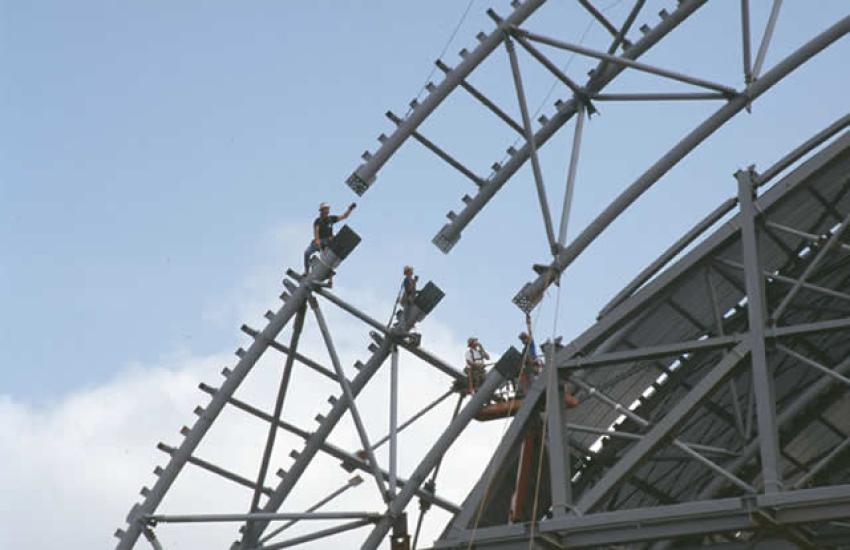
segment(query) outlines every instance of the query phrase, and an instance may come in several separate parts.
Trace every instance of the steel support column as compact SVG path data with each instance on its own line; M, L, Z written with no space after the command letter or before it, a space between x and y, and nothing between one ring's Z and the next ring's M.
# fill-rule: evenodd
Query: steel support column
M488 403L492 395L506 379L511 378L519 371L522 355L512 346L501 357L497 363L490 371L482 384L471 397L469 402L453 420L427 453L411 475L408 484L391 501L385 513L361 547L361 550L376 550L415 494L416 489L423 483L431 470L441 461L444 454L483 406Z
M773 376L767 361L765 345L765 324L766 308L763 279L763 273L759 256L755 223L756 211L754 205L755 183L754 172L752 168L745 171L740 169L736 174L740 209L739 220L741 231L742 250L745 275L749 332L747 339L749 343L752 372L753 390L755 398L764 491L770 493L780 491L782 482L779 465L779 446L776 422Z
M397 443L398 425L397 421L398 415L398 349L393 345L391 357L390 384L389 425L389 496L394 497L397 491ZM374 447L366 452L372 452Z
M546 417L547 427L546 431L552 503L552 510L554 517L560 517L566 514L572 506L571 488L570 459L569 445L566 445L564 399L563 389L554 360L554 343L550 342L546 352ZM536 517L531 519L536 522Z

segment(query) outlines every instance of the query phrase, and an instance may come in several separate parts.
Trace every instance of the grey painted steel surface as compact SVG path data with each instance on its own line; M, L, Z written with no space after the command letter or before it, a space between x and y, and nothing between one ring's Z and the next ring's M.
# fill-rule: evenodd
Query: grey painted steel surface
M725 201L707 216L701 220L691 229L666 250L659 257L643 270L602 308L598 316L599 319L605 315L631 295L673 259L733 209L737 203L737 198L730 198Z
M390 498L394 497L397 491L397 446L398 424L398 351L397 347L393 347L391 355L390 388L389 427L389 460L390 464L389 471L390 475L389 484L389 494Z
M624 211L667 172L715 131L778 82L812 57L850 32L850 15L839 21L791 54L760 78L748 86L686 136L625 190L600 214L565 248L559 253L550 267L552 272L559 273L565 269ZM542 275L521 289L514 301L525 310L539 302L544 291L552 282L552 275Z
M246 514L208 514L186 515L155 515L145 516L151 521L157 523L203 523L226 522L244 522L251 519L264 520L274 520L278 519L293 520L321 520L366 518L377 519L381 515L377 513L349 512L325 512L303 513L267 513L258 512Z
M318 531L282 542L265 545L261 547L252 548L251 550L275 550L295 546L351 530L367 526L375 521L370 518L353 521L348 523Z
M321 260L314 262L313 267L305 279L269 322L265 328L244 353L216 394L215 394L158 477L156 482L142 502L133 507L127 517L128 527L120 538L117 549L128 550L133 547L144 527L144 517L154 512L181 470L232 395L251 370L257 361L288 322L305 303L310 293L313 283L326 277L343 261L328 249L321 254Z
M741 0L741 14L742 36L742 59L745 84L749 84L752 80L751 42L750 31L750 19L749 0Z
M850 510L850 485L837 486L787 492L758 497L753 504L752 499L739 497L655 507L650 509L611 511L582 516L574 515L540 524L539 528L542 534L551 533L563 534L570 548L594 548L710 533L746 530L760 527L764 518L773 517L778 523L791 525L817 521L825 521L846 517ZM517 548L516 543L528 544L524 527L520 524L500 527L480 529L474 547L490 549ZM433 547L439 549L459 548L458 541L440 541Z
M730 376L741 360L750 350L749 343L742 343L731 350L699 383L687 396L683 399L638 442L617 463L592 489L580 497L576 504L577 509L583 513L588 513L613 491L616 485L633 470L686 420L696 406Z
M652 300L657 300L686 275L705 281L705 260L713 254L723 258L721 251L730 248L740 230L740 223L733 218L671 267L627 299L559 354L563 367L575 369L583 365L606 364L615 368L613 359L618 355L622 358L620 369L642 357L647 360L666 350L684 354L689 345L705 354L743 341L746 346L745 334L724 332L720 307L725 311L729 304L739 300L728 295L729 282L721 281L721 287L714 292L717 296L704 306L709 327L721 316L720 336L686 342L657 345L645 350L645 344L633 350L612 351L603 343L613 341L629 327L632 332L638 325L627 323L643 311L653 318ZM833 185L826 183L850 171L850 134L845 134L792 172L758 199L756 209L767 220L775 219L785 224L804 227L812 234L820 234L819 230L800 225L800 221L814 216L805 204L785 198L809 193L818 186ZM643 523L639 536L634 533L633 520L640 520L640 514L652 513L652 508L623 511L622 517L629 527L618 526L606 512L589 513L585 518L596 517L600 523L597 532L583 534L577 531L569 531L567 540L574 544L587 540L587 546L623 543L640 538L655 540L714 531L720 526L734 527L736 521L750 529L757 526L751 522L745 522L745 513L737 512L735 518L713 521L695 516L681 519L671 516L665 519L666 525L656 528ZM525 417L517 419L509 428L488 468L465 501L461 511L439 541L437 547L465 547L470 538L472 523L490 481L499 477L491 473L505 467L501 463L521 436ZM823 376L789 400L784 401L776 421L779 428L785 430L821 403L826 392L841 382L834 376ZM801 321L795 316L795 325L765 329L765 338L797 339L801 336L830 337L831 331L850 329L847 318ZM476 547L497 548L529 543L526 526L491 525L478 528L475 537ZM745 444L740 456L719 463L725 472L741 477L741 470L760 452L757 438ZM730 486L730 478L716 476L698 496L688 497L695 500L715 497L722 488ZM805 511L807 519L820 521L836 511L841 505L824 502ZM829 456L847 449L844 438L823 451ZM850 368L850 359L835 367L834 372L843 376ZM600 351L583 357L574 356L578 351L595 347ZM843 211L850 211L850 202L846 198L834 204ZM786 219L798 219L796 223L773 217L776 210L781 208ZM833 222L822 222L816 227L830 227L842 218L833 216ZM527 415L534 400L529 398L523 406ZM770 267L764 270L773 270L776 260L768 254ZM775 246L767 252L775 256L780 250ZM789 499L806 496L796 491ZM601 377L606 371L585 370L589 373L598 372ZM580 415L587 405L585 401L578 410ZM737 500L739 509L747 500ZM730 428L739 433L734 421ZM597 362L597 356L609 358ZM818 206L824 212L827 206ZM801 507L798 517L804 515Z
M738 200L740 207L739 221L741 229L742 252L745 269L745 277L749 334L747 339L749 343L752 372L753 391L755 396L763 484L767 492L775 492L780 490L782 485L781 474L778 465L779 445L776 424L775 404L776 400L772 373L769 369L766 355L765 334L766 305L763 274L757 241L755 222L757 214L754 205L755 183L752 170L739 170L735 175L738 185Z
M573 505L571 493L570 457L565 426L566 422L563 387L554 361L554 345L549 345L547 351L547 361L544 370L546 377L546 402L545 406L546 436L549 465L550 487L552 503L552 512L555 517L560 517L566 514L569 508Z

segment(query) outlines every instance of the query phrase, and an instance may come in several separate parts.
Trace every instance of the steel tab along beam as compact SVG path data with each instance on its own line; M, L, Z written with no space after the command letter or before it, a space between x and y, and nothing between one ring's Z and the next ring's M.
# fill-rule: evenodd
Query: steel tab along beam
M688 418L692 411L720 385L736 368L743 357L749 353L749 343L741 343L724 356L676 406L646 433L644 438L634 444L626 453L593 487L580 498L576 505L577 509L583 513L587 513L603 502L621 482L653 452Z
M500 29L495 29L447 75L410 114L382 144L376 152L353 172L346 182L356 194L361 195L372 185L379 170L420 125L442 102L451 92L465 80L476 67L502 43L504 32ZM519 25L546 1L544 0L525 0L505 19L505 25Z

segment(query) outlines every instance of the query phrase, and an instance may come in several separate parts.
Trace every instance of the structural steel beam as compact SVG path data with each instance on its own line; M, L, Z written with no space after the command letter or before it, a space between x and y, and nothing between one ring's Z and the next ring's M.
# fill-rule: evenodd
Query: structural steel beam
M363 480L359 475L355 475L344 485L337 489L308 508L304 513L309 513L314 512L326 504L330 502L348 490L360 484ZM281 526L266 534L259 542L264 543L285 530L296 524L300 519L292 519Z
M749 353L749 343L741 343L734 348L697 383L691 391L685 396L658 422L647 433L644 438L631 447L627 453L605 474L603 478L579 498L576 507L581 513L588 513L600 504L616 487L623 480L653 452L683 423L687 420L692 411L718 387L734 370L745 355Z
M487 375L483 383L471 397L469 402L451 422L420 462L410 477L410 481L392 500L383 516L363 544L360 550L376 550L415 494L416 489L425 482L427 476L442 459L442 456L485 404L489 402L493 394L506 379L512 378L519 372L522 355L512 346L501 357Z
M781 490L781 472L779 466L779 445L775 411L776 403L773 376L767 362L765 343L765 319L767 310L765 297L763 273L759 256L755 223L756 211L754 205L755 183L752 168L746 171L740 170L736 173L740 211L738 219L741 227L741 238L746 287L747 308L749 331L747 338L750 348L753 390L755 398L763 483L765 492L771 493Z
M412 345L411 343L401 340L396 344L459 382L466 382L467 378L465 374L447 363L418 345ZM318 288L313 292L321 296L350 314L371 326L385 335L392 335L391 329L352 305L347 303L337 296L325 289Z
M546 44L551 46L619 65L689 84L705 88L731 96L735 95L736 91L729 87L699 78L660 68L626 58L613 55L527 31L517 27L514 32L533 41Z
M349 410L366 456L379 492L383 499L388 500L389 496L381 474L381 469L370 443L366 429L359 412L351 385L346 378L339 358L324 316L315 298L311 297L308 302L313 311L329 353L332 364L339 380L343 395L348 404ZM390 481L395 483L395 471L391 467L390 474Z
M273 316L266 327L244 352L218 391L212 398L158 477L157 481L147 494L143 502L133 507L127 517L128 527L121 535L116 550L131 550L144 528L144 517L153 514L182 469L228 401L262 355L289 321L304 305L315 282L325 279L359 243L360 237L345 226L338 234L338 248L331 247L322 252L319 260L315 262L307 275L291 296Z
M250 513L257 512L259 508L259 502L261 490L265 483L269 465L277 434L277 428L276 423L280 419L291 376L295 355L303 327L307 309L303 305L296 315L293 327L289 348L293 352L287 355L272 415L275 421L270 423L257 478L256 485L249 508ZM250 532L254 527L250 521L246 526L246 531Z
M347 469L355 469L370 474L370 468L367 462L356 455L324 441L319 446L320 451L341 461L343 467ZM418 497L452 514L458 513L459 509L457 505L446 500L429 491L421 489L416 493ZM273 422L274 420L271 415L231 396L227 403L266 422ZM276 425L308 442L314 434L299 428L280 419ZM213 395L216 390L202 383L199 389ZM389 477L388 471L382 470L382 477L388 481ZM407 481L399 477L398 484L403 486ZM267 488L266 493L271 494L272 490Z
M642 271L602 308L597 318L603 317L628 298L672 260L734 208L737 203L737 198L729 198L694 226L654 261Z
M363 164L357 168L347 180L348 185L361 196L371 185L380 169L416 129L469 74L489 55L502 44L504 31L500 28L491 32L474 50L464 57L461 63L448 73L443 81L434 88L427 96L381 145L377 151ZM528 0L522 3L505 19L505 25L519 25L543 4L546 0Z
M546 385L545 377L538 376L534 381L525 396L520 407L487 464L479 479L462 504L459 512L452 521L451 529L461 531L467 529L472 522L474 517L486 503L492 483L506 467L506 460L511 451L519 442L524 434L526 425L531 419L545 393Z
M579 370L590 368L604 367L679 355L687 353L692 353L733 347L742 340L742 335L737 334L669 344L663 344L634 349L604 353L582 357L576 357L560 362L558 368L566 371Z
M643 541L666 540L697 535L751 530L763 528L766 517L775 525L789 526L840 519L850 515L850 485L837 486L784 492L771 495L761 495L753 502L749 497L699 501L679 504L598 513L582 516L572 515L539 523L540 534L558 534L568 541L568 548L600 548ZM523 524L480 528L475 532L468 531L459 537L437 541L434 549L451 549L474 541L476 547L498 550L505 548L516 548L517 541L527 545L528 534Z
M535 141L535 134L532 127L521 75L517 57L512 39L506 35L504 40L506 49L508 53L512 75L523 124L526 145L529 149L533 175L547 239L553 253L557 250L555 236L547 197L538 155L538 147Z
M448 253L459 240L461 232L498 192L502 187L524 164L530 157L530 148L527 143L506 161L488 180L486 185L481 188L472 199L466 202L465 207L444 226L433 239L433 243L443 252ZM678 5L677 9L623 53L622 57L636 60L698 9L705 4L706 0L685 0ZM580 102L574 98L561 104L553 117L549 119L535 134L534 143L541 148L575 113ZM598 93L621 73L625 67L618 65L606 65L602 62L584 88L588 94ZM514 21L509 17L504 22L505 29L522 23ZM529 2L521 5L526 6Z
M559 253L550 267L550 272L541 276L521 289L513 301L522 309L528 311L538 303L544 291L554 280L551 273L561 273L625 210L666 173L696 147L734 116L777 83L815 55L832 44L850 31L850 15L836 23L791 54L760 78L751 84L698 126L680 141L625 190L588 225L581 234Z
M331 409L317 430L311 434L302 451L298 453L296 458L290 469L275 489L264 507L264 511L274 511L278 509L293 489L314 457L338 422L349 408L348 400L344 395L335 401ZM372 356L362 367L351 383L351 391L354 397L361 391L389 356L393 345L392 341L386 339L375 351ZM405 318L405 325L398 328L403 332L409 330L412 325L424 318L425 314L415 304L411 309L409 319ZM267 523L258 522L258 536L266 528Z
M253 548L250 550L276 550L291 547L348 531L372 524L375 520L371 518L364 518L333 527L321 530L285 541L262 546Z

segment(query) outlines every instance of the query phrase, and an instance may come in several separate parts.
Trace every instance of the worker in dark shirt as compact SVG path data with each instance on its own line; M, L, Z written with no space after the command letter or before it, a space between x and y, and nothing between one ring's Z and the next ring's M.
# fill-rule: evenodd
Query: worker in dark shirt
M403 324L408 317L410 309L413 305L415 300L417 291L416 287L419 277L414 275L413 267L409 266L405 266L403 270L404 277L402 283L402 287L399 299L399 303L401 307L399 314L399 322Z
M319 216L313 221L313 237L304 254L305 275L308 273L310 265L310 259L314 253L319 252L329 246L333 238L333 226L334 224L347 218L356 206L356 203L351 203L346 211L340 215L330 215L330 206L326 203L321 203L319 207Z
M537 354L536 346L533 339L524 331L518 336L523 346L522 354L523 358L523 364L519 374L517 387L519 396L522 397L526 394L529 387L541 368L541 361Z

